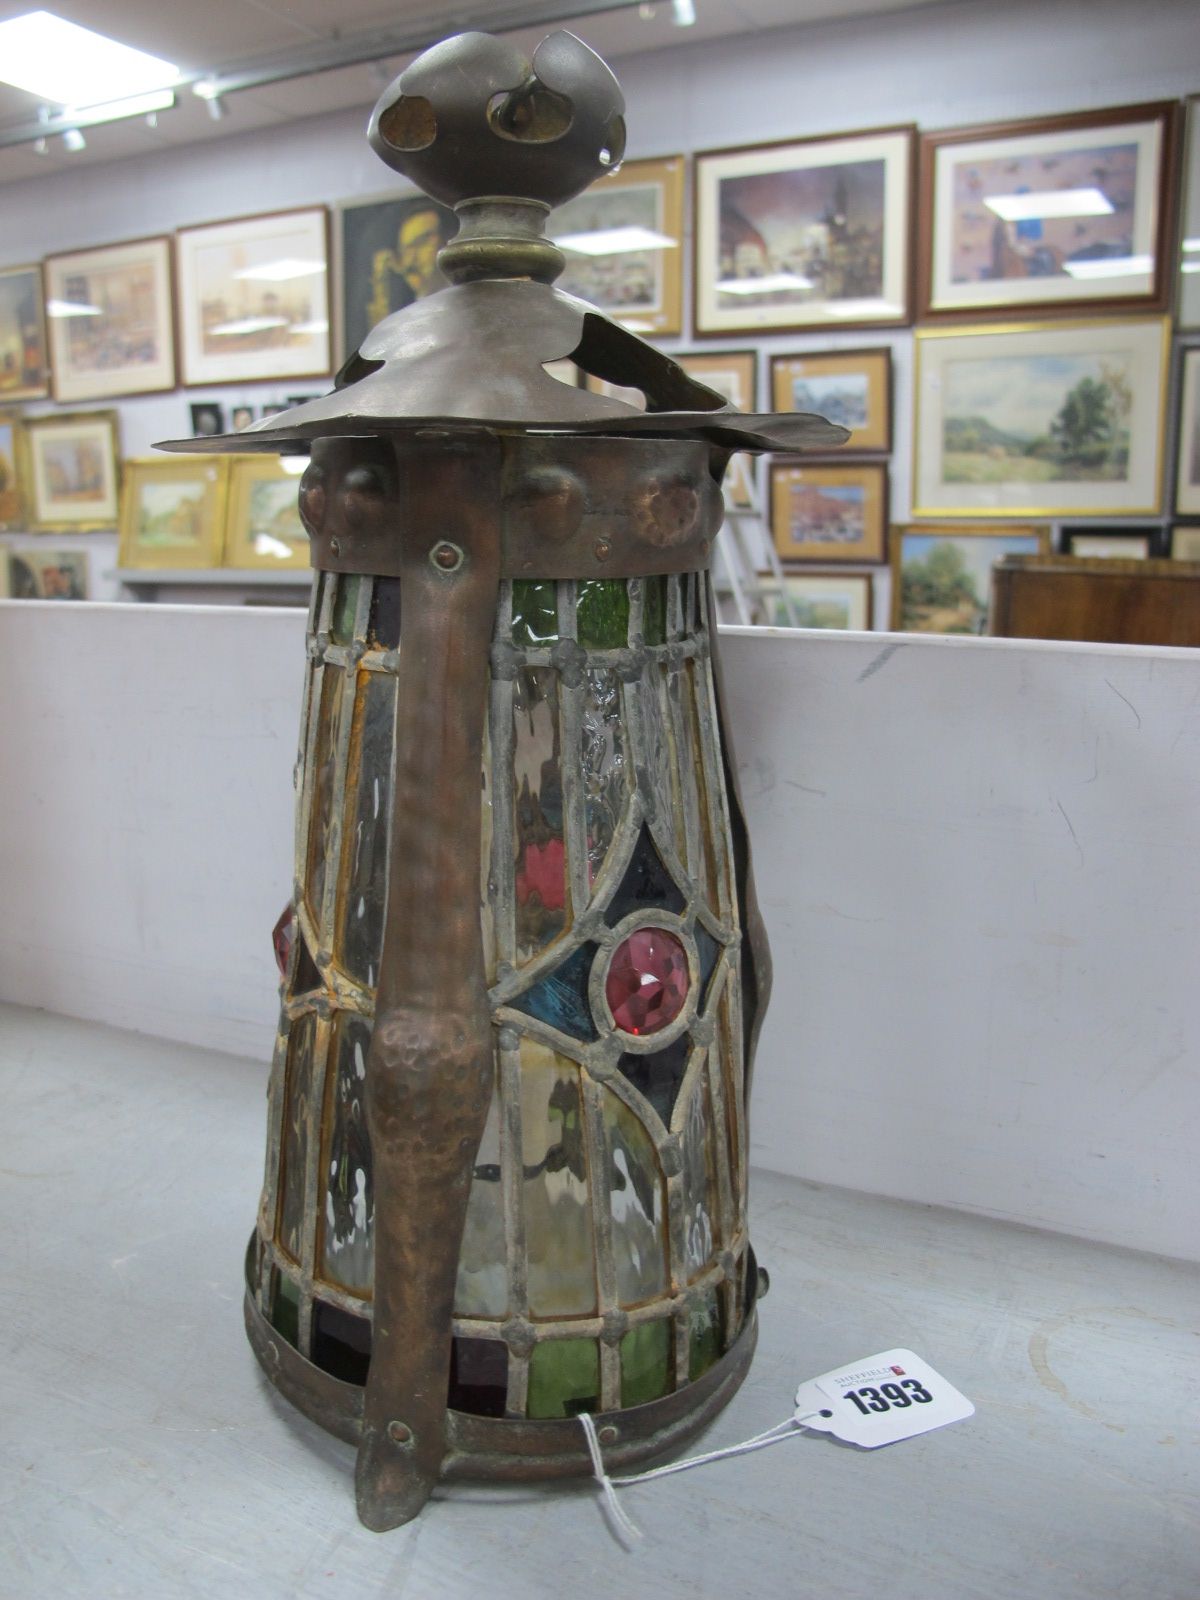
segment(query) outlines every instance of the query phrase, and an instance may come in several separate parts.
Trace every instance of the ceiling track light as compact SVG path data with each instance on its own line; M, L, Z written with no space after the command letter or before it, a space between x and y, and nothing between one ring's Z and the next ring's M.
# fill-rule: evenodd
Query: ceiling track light
M229 114L224 98L218 94L205 97L209 116L214 121L222 120Z
M69 127L62 132L62 141L66 150L73 153L82 152L86 147L86 140L82 132L77 127Z
M694 0L672 0L673 22L678 27L689 27L695 25L697 19L696 14Z

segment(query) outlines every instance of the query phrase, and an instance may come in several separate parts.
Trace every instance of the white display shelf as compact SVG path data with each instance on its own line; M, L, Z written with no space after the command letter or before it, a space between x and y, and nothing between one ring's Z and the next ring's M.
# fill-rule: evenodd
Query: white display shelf
M261 570L243 569L156 569L150 570L117 568L115 574L116 580L130 587L197 586L240 587L273 587L286 586L306 589L311 586L312 574L310 569Z

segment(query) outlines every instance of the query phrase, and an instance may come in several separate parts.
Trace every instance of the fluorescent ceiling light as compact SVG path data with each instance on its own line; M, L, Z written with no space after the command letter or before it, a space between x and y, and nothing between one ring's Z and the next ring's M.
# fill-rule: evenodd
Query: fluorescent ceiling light
M323 319L315 319L290 325L293 334L308 336L322 335L328 332L329 326L327 321Z
M216 336L237 336L288 326L287 319L282 317L248 317L214 326L209 331Z
M1182 242L1181 248L1184 253L1191 253L1200 252L1200 237L1196 238L1185 238Z
M677 247L677 240L659 232L637 226L623 226L570 234L553 236L553 242L563 249L590 256L598 256Z
M1186 262L1182 264L1181 271L1185 274L1194 274L1200 272L1200 262Z
M1013 222L1113 214L1115 207L1097 187L989 196L984 198L984 204L1004 221Z
M716 286L718 292L739 295L771 294L811 289L814 285L812 281L800 275L783 272L754 278L739 278L719 281Z
M62 134L63 143L68 152L77 153L86 148L86 139L82 132L76 127L67 127Z
M326 267L323 262L294 258L282 258L271 262L237 271L233 275L236 279L247 281L280 282L325 273Z
M1086 259L1075 262L1067 261L1063 263L1064 270L1077 280L1094 280L1120 277L1149 275L1152 271L1152 258L1147 255Z
M672 0L673 19L676 26L683 27L693 26L696 22L696 16L694 0Z
M88 125L109 120L121 120L141 115L147 115L174 108L176 97L173 91L165 89L91 105L74 105L64 108L60 118L69 121L77 115Z
M65 301L56 299L49 299L46 304L46 314L52 318L65 318L83 316L102 315L101 308L85 303Z
M178 80L180 71L175 65L44 11L34 11L0 23L0 80L59 105L85 106L101 97L110 100L161 88Z

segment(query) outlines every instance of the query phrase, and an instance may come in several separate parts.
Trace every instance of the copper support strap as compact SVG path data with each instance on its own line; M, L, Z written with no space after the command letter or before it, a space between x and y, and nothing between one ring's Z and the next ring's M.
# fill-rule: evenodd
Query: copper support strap
M374 1331L356 1473L358 1512L365 1525L380 1532L411 1520L428 1498L446 1455L446 1407L454 1291L472 1168L489 1105L493 1055L480 926L480 776L490 648L499 582L499 444L483 434L467 441L437 434L397 441L402 640L396 716L396 765L385 923L375 1025L367 1064L366 1109L374 1161L375 1213Z

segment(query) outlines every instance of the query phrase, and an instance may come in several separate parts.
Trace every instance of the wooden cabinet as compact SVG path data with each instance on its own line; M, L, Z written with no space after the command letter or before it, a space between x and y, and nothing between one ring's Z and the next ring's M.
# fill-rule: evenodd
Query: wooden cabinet
M1006 556L994 566L990 633L1001 636L1139 644L1200 646L1200 561L1089 559L1060 556Z

